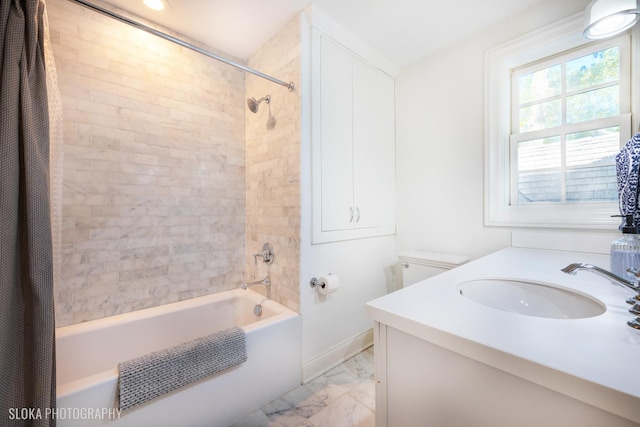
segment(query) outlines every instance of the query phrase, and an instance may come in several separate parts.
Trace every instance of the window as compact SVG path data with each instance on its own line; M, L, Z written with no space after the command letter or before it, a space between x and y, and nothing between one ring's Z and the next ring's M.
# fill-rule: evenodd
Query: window
M510 163L511 172L511 204L597 202L617 202L617 186L615 158L621 147L621 128L630 127L628 79L628 70L621 70L622 57L628 56L628 36L603 43L594 44L530 64L513 71L511 76L512 92Z
M613 228L620 222L609 215L618 214L615 158L621 147L631 136L631 36L627 35L599 42L592 42L582 39L582 17L575 16L487 53L486 117L486 148L485 221L487 225L496 225L580 228Z

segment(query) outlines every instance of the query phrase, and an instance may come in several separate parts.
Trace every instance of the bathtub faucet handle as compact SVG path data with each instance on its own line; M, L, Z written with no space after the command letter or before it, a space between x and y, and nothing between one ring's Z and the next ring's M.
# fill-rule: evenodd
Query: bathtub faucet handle
M257 266L258 264L257 257L263 258L262 259L265 264L269 264L273 263L274 257L274 251L273 246L269 243L268 242L263 245L261 253L253 255L254 259L254 265Z

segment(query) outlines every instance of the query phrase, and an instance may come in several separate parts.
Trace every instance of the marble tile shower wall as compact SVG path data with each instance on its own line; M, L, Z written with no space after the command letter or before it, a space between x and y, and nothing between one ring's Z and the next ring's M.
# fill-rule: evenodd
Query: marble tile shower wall
M63 103L65 141L63 213L63 253L62 278L55 288L57 325L61 326L149 307L236 287L244 280L245 232L245 78L242 72L64 0L47 0L50 30Z
M248 280L261 279L267 272L272 276L272 298L293 310L299 311L300 273L300 149L301 141L300 116L301 37L300 32L300 18L297 14L282 29L258 50L247 62L249 66L267 73L287 82L293 81L297 88L292 93L286 88L251 75L246 77L246 94L258 99L268 94L271 98L271 104L261 103L257 114L248 112L246 129L247 151L246 159L247 177L246 272ZM258 253L264 242L273 243L276 254L274 263L269 266L259 263L254 267L252 254Z

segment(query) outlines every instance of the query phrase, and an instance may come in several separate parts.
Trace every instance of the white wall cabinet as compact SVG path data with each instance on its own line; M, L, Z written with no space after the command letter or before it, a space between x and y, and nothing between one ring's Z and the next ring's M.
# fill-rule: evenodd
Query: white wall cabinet
M395 82L393 78L314 28L312 35L312 163L313 185L313 243L318 243L395 234Z

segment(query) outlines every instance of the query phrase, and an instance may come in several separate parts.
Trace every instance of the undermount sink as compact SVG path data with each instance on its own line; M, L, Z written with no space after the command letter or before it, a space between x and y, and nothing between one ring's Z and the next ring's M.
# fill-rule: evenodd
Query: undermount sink
M603 314L606 310L606 306L601 302L577 292L547 284L515 279L477 279L465 281L456 286L461 295L473 301L495 309L529 316L562 319L576 319L593 317Z

